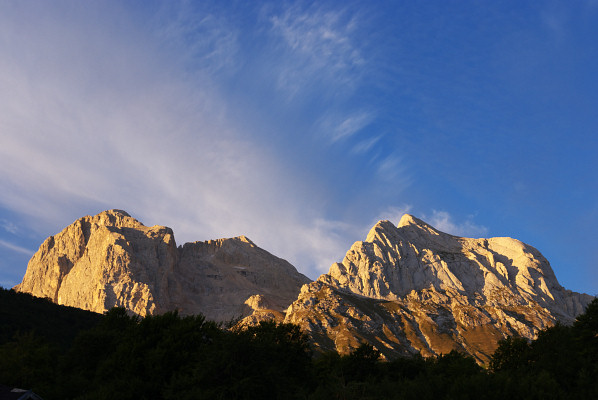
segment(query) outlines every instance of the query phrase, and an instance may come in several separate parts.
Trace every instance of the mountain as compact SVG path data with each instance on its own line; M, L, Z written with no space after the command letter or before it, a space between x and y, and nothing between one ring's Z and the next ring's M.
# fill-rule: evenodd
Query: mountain
M223 321L252 314L282 318L284 310L296 299L302 285L310 281L289 263L260 248L245 236L189 243L177 247L172 229L162 226L147 227L122 210L108 210L97 215L80 218L58 234L45 240L29 262L23 281L13 289L49 299L56 303L101 313L117 305L142 316L177 310L184 315L201 313L209 319Z
M116 305L140 315L154 315L177 309L183 315L202 313L210 320L225 321L244 316L243 325L269 319L297 324L310 335L316 348L349 353L365 341L372 344L387 358L420 353L424 356L444 354L454 350L471 354L480 363L486 363L502 338L515 335L533 340L542 329L560 322L570 325L594 297L565 290L558 282L548 261L533 247L511 238L470 239L449 235L410 215L404 215L397 227L388 221L381 221L372 228L365 241L355 242L341 262L333 264L328 272L312 282L287 262L258 247L245 236L189 243L177 247L172 230L162 226L147 227L122 210L109 210L92 217L80 218L57 235L47 238L30 261L22 282L15 290L47 298L56 303L101 313Z
M558 282L549 263L535 248L510 238L470 239L445 234L411 215L404 215L396 227L388 221L381 221L372 228L365 241L355 243L347 253L343 261L332 265L330 271L302 288L298 298L288 309L284 322L297 323L311 335L319 349L348 353L364 342L372 343L386 358L419 353L425 356L445 354L453 350L469 353L480 363L486 363L503 337L514 335L532 339L543 329L558 322L571 323L594 297L565 290Z

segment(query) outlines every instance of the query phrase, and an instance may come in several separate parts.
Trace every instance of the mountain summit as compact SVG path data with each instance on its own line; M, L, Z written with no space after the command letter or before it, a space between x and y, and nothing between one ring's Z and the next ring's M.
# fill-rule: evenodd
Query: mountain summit
M245 236L189 243L177 247L172 229L162 226L147 227L122 210L108 210L97 215L81 218L56 235L45 240L30 261L22 283L16 286L15 290L49 298L54 302L101 313L114 306L120 306L142 316L178 310L183 314L202 314L211 320L223 321L257 312L278 317L296 297L301 286L311 280L296 271L292 265L260 248Z
M444 233L407 213L396 227L390 221L380 221L368 233L366 240L354 243L340 263L333 264L328 273L302 288L300 296L289 308L285 321L299 324L313 336L321 348L349 352L364 341L374 344L385 356L420 353L425 356L446 353L455 350L470 353L481 362L487 361L501 338L513 335L534 338L540 330L559 321L570 324L594 297L565 290L558 282L549 263L536 249L517 240L503 237L486 239L463 238Z
M14 288L62 304L99 312L118 305L140 315L150 315L178 309L183 314L203 314L210 319L223 322L243 315L245 325L271 318L300 325L318 348L348 353L364 342L372 343L386 358L419 353L426 357L455 351L468 352L481 363L488 361L500 339L514 335L532 339L543 329L558 322L571 323L594 297L565 290L558 282L548 261L533 247L511 238L472 239L447 234L410 215L403 215L397 227L388 221L380 221L370 231L365 240L353 244L342 261L332 265L328 273L311 282L290 264L260 248L245 236L189 243L177 247L172 230L163 226L147 227L122 210L109 210L92 217L81 218L44 242L30 261L22 283Z

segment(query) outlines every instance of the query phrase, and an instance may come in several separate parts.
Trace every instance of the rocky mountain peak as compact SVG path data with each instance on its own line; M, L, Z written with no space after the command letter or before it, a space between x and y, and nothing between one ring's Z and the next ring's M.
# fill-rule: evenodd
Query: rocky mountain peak
M436 239L447 239L454 236L443 232L442 232L431 225L409 214L404 214L400 220L397 229L403 231L407 234L411 234L413 236L426 236L436 237Z
M126 211L118 209L109 209L111 210L106 210L98 214L98 216L113 216L123 218L123 217L127 217L131 218L131 215L126 212Z
M380 221L369 232L365 241L355 242L346 254L342 262L333 264L328 273L319 277L317 281L303 287L298 300L290 306L286 321L300 324L320 338L322 347L348 352L365 338L389 355L419 352L425 355L445 353L453 349L470 353L480 361L487 360L500 338L510 335L532 338L542 329L559 321L570 324L593 297L565 290L558 282L548 261L533 247L511 238L472 239L455 236L442 232L411 215L404 215L397 227L388 221Z
M90 221L88 222L93 222L103 226L126 227L134 227L143 226L143 224L131 216L126 212L122 210L114 209L110 209L102 212L93 217L85 217L81 219Z
M145 315L177 310L183 314L203 314L209 319L225 321L244 316L242 323L250 324L272 318L298 324L309 333L317 347L348 353L367 340L387 357L420 353L424 356L443 354L455 350L470 353L480 362L487 361L501 338L515 335L533 339L540 330L557 322L571 323L594 297L565 290L558 282L549 263L538 250L515 239L503 237L483 239L464 238L444 233L412 215L404 215L397 226L388 221L379 221L370 231L364 241L355 241L342 260L332 265L328 273L311 282L290 264L262 249L245 236L187 243L177 247L172 230L164 226L146 226L122 210L108 210L96 215L80 218L59 233L45 240L30 261L22 283L14 288L59 303L102 313L113 306L121 306L136 314Z
M399 221L397 228L410 227L414 227L420 229L426 230L434 233L435 234L440 232L430 225L422 220L410 214L404 214Z
M233 238L242 242L247 243L255 247L257 247L253 241L247 237L243 235Z
M223 321L246 315L252 312L244 303L248 298L259 299L259 304L271 306L274 312L281 313L296 298L301 286L310 281L290 264L260 248L246 236L189 243L177 247L172 229L159 225L147 227L124 211L114 209L78 219L59 233L46 239L29 263L23 281L14 289L41 297L46 297L57 303L102 313L113 306L121 306L136 314L145 315L177 310L183 314L203 314L209 319Z
M367 235L365 241L368 242L373 242L381 239L387 236L392 236L396 230L396 228L393 223L387 220L381 220L374 225L370 230Z

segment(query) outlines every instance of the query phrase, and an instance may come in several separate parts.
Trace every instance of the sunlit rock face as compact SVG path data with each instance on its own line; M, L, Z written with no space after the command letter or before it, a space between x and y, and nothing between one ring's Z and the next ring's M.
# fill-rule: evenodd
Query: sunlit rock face
M388 358L419 353L430 356L457 350L471 354L481 363L487 362L501 338L512 335L534 338L540 330L557 322L570 323L594 297L565 290L558 282L548 262L535 248L510 238L470 239L446 234L409 215L404 215L398 226L382 220L372 228L364 242L355 242L341 263L332 264L329 272L311 283L290 264L258 247L244 236L176 245L172 230L162 226L147 227L123 211L112 210L77 220L58 234L47 239L31 259L22 283L14 288L62 304L102 313L116 305L143 316L178 310L182 314L203 314L210 319L223 322L244 316L240 324L253 324L270 319L298 324L310 334L317 348L348 353L364 342L370 342Z
M123 211L109 210L92 217L88 216L77 220L58 234L45 240L30 261L22 282L14 289L50 299L54 302L97 312L103 312L114 306L124 307L134 313L144 316L176 310L183 314L204 314L207 318L218 321L225 321L251 314L258 308L260 313L282 313L297 296L302 285L310 281L287 262L258 247L245 237L188 243L177 248L172 230L162 226L147 227ZM260 300L251 302L250 298ZM251 305L245 305L246 299Z
M570 323L594 297L565 290L558 282L548 262L535 248L510 238L471 239L453 236L439 231L411 215L404 215L397 227L388 221L381 221L372 228L365 241L355 243L347 253L343 261L332 265L328 274L320 276L318 280L304 286L298 298L288 309L285 321L298 324L311 334L316 345L324 350L337 350L345 354L367 340L387 357L419 353L425 356L443 354L455 350L469 353L482 363L487 361L501 339L511 334L533 339L540 330L559 322Z

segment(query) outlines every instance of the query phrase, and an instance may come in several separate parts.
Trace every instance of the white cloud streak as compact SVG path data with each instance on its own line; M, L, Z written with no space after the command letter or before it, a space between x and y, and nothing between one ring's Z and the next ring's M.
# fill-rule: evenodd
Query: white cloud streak
M308 87L312 87L313 82L323 82L328 87L334 87L334 91L353 88L359 75L359 70L365 63L362 53L354 38L358 25L356 15L351 15L345 10L330 10L313 5L307 8L297 4L270 18L273 33L281 36L288 51L289 61L280 69L278 81L279 87L294 95Z
M353 153L358 154L366 153L367 152L374 147L374 145L383 137L381 136L376 136L369 138L358 142L358 143L353 146L352 151Z
M395 181L395 187L405 188L411 183L399 154L387 154L387 149L380 149L379 142L383 135L370 129L379 117L380 112L369 104L365 105L360 95L368 79L378 75L381 60L371 52L372 31L364 32L368 21L368 11L350 6L333 8L316 3L297 2L279 12L270 14L271 34L275 50L274 55L278 62L273 70L277 79L279 91L287 94L287 102L295 104L307 104L317 110L311 115L318 115L313 125L317 138L325 144L338 147L347 146L346 153L352 156L363 156L370 152L368 168L378 169L376 178L386 182ZM356 146L351 143L360 140Z
M206 16L199 22L206 42L198 44L205 63L193 79L179 69L187 61L165 57L143 32L133 31L125 14L116 16L101 9L89 14L83 7L72 11L69 18L51 7L37 13L25 8L14 13L0 13L0 54L0 93L0 129L2 133L0 152L0 204L18 214L40 233L53 234L77 218L111 208L124 209L148 225L161 224L172 226L179 242L234 236L244 234L269 251L286 258L311 277L324 271L346 251L347 237L351 235L351 226L326 219L313 201L314 195L298 188L310 187L279 166L277 159L254 143L209 79L211 73L220 73L235 56L234 36L221 36L223 27ZM167 39L160 45L167 46L187 29L184 22L177 21L165 30ZM320 31L321 39L331 44L344 42L332 32ZM25 254L27 250L3 241L3 246ZM229 50L217 54L204 49L221 49L221 39ZM343 64L357 62L340 58L335 62L341 70ZM112 18L116 20L109 29L101 25ZM296 43L298 49L303 52L305 44ZM328 46L319 47L319 52L327 52Z
M374 117L373 112L362 111L349 115L325 115L318 124L318 129L322 134L324 136L328 137L331 143L332 143L350 138L369 125L373 121Z
M443 232L458 236L467 237L485 237L488 233L488 228L484 226L473 223L473 217L468 217L465 221L459 222L454 221L453 217L448 212L433 210L432 216L421 216L424 220L437 229Z
M178 57L183 57L187 63L211 75L234 72L240 65L238 54L240 49L239 38L240 33L238 28L223 16L217 15L197 7L197 4L183 2L164 6L162 21L157 33L158 38L168 47L176 49Z
M398 187L403 188L407 188L411 183L411 177L402 161L401 157L395 154L391 154L378 161L377 172L379 177L394 184Z
M334 131L332 139L334 141L350 137L364 128L372 121L373 117L370 113L363 112L358 114L350 116L342 121Z
M29 256L32 256L35 252L31 250L11 243L4 240L0 239L0 246L4 247L12 251L17 253L22 254Z
M12 222L5 219L0 219L0 225L5 231L14 235L16 235L19 231L19 227L15 224Z

